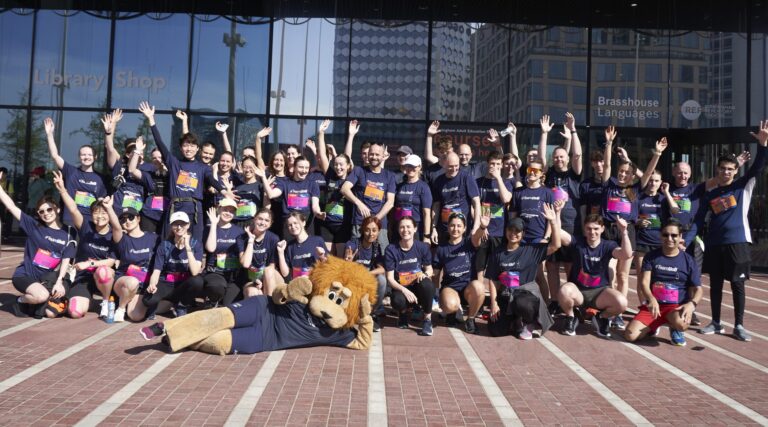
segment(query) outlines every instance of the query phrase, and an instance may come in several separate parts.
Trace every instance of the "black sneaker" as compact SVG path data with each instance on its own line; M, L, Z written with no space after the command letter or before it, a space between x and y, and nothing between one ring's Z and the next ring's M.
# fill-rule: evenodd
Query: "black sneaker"
M566 326L563 332L563 334L571 336L575 336L576 334L576 330L579 324L579 320L578 317L572 316L567 316L566 319Z
M155 338L159 337L165 334L164 324L160 322L159 323L155 323L149 326L141 328L139 332L145 340L151 340Z
M559 301L553 300L551 301L550 301L547 307L548 311L551 316L555 316L562 313L562 310L558 302Z
M377 332L381 331L382 327L379 321L379 319L377 315L373 315L375 316L372 316L373 322L373 326L372 328L373 332Z
M464 325L465 331L470 334L478 334L479 332L477 327L476 326L474 318L467 318Z
M456 313L452 313L447 315L446 320L446 326L451 327L456 327L458 323L456 316Z
M174 309L176 318L184 316L189 313L188 312L188 308L183 304L181 303L177 303Z
M45 310L47 305L47 301L46 303L34 305L32 309L32 317L36 319L43 319L45 316Z
M691 318L690 324L693 326L699 326L702 324L700 320L697 316L695 312L693 312Z
M28 317L26 310L28 310L28 304L22 303L18 301L18 297L14 299L11 307L12 311L13 314L17 317Z
M409 327L409 314L406 312L402 312L399 314L398 321L398 328L403 329L408 329Z
M595 328L597 335L604 338L610 338L610 331L611 319L604 318L599 313L593 317L592 322Z

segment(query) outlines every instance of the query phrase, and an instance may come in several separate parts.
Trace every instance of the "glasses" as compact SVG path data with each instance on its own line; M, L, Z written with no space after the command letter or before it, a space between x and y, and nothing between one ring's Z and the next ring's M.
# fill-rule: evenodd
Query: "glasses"
M179 221L172 223L171 226L177 228L182 228L188 225L187 223Z
M671 233L663 233L660 235L664 238L670 238L675 239L679 237L679 234Z
M121 224L126 222L133 221L136 217L136 215L130 214L122 216L119 219Z
M539 174L543 171L539 168L529 167L526 169L527 173L528 174L535 175L538 174Z
M456 218L460 218L458 219L464 220L466 219L464 214L462 213L455 212L451 214L450 213L449 220Z
M47 214L45 213L49 214L54 212L54 209L52 208L44 208L46 209L41 209L36 212L40 215Z

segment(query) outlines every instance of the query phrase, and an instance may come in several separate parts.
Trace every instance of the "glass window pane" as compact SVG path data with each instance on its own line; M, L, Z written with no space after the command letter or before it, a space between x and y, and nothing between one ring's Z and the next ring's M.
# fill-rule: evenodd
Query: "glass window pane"
M441 120L490 121L505 121L507 100L503 94L507 94L508 44L509 31L497 25L437 22L433 24L431 76L431 118Z
M364 121L366 122L361 122L360 130L355 139L352 158L355 164L360 164L360 145L365 141L376 141L382 143L388 147L390 156L385 165L389 169L394 170L398 169L397 156L394 155L399 146L404 145L408 145L415 153L423 158L425 137L426 137L426 127L421 124L409 123ZM441 130L446 131L442 128L447 125L441 123ZM450 129L450 125L446 126Z
M317 130L322 120L297 119L293 118L282 118L274 121L273 131L269 141L270 156L275 149L275 140L283 150L289 145L297 145L300 147L305 147L305 143L308 138L317 143ZM340 120L332 121L325 135L325 140L326 144L333 145L338 153L342 153L344 149L344 144L346 140L346 124ZM302 154L310 159L310 161L314 166L316 163L315 155L307 148L303 148ZM355 140L356 145L361 144L363 140L359 133ZM369 122L361 123L361 133L364 128L369 125ZM268 155L265 153L265 161L267 161Z
M0 104L26 105L28 101L29 75L31 52L33 17L31 13L23 15L13 10L8 10L0 13L0 77Z
M752 35L752 51L751 76L750 89L753 94L759 94L751 96L751 116L749 121L749 125L755 125L760 121L768 118L768 80L764 77L768 75L768 34L762 33L757 33Z
M346 114L346 105L349 50L349 21L320 18L307 19L303 18L287 18L274 22L272 56L272 72L270 94L270 109L273 114L312 115L325 116Z
M5 167L8 171L7 175L9 182L14 183L17 178L21 179L24 175L24 157L26 137L27 115L27 111L18 109L0 109L0 152L5 153L0 158L0 167ZM39 150L45 146L37 140L34 145L37 149L30 157L31 159L47 157L47 150L43 151Z
M38 11L37 34L33 78L33 104L46 106L105 107L108 82L108 72L110 29L110 20L93 16L84 12L58 11L43 11Z
M352 41L349 101L349 117L367 117L402 119L424 119L426 115L426 94L427 86L428 24L421 22L403 24L390 21L355 21L352 26Z
M191 82L190 90L191 108L209 111L235 113L233 112L264 113L266 109L268 58L266 54L269 49L269 24L267 20L254 17L251 22L238 17L237 22L223 17L211 18L204 16L195 16Z
M123 153L124 142L126 138L134 138L140 135L143 137L147 147L145 155L148 156L151 151L156 147L154 139L151 132L149 124L144 115L137 113L131 113L123 112L123 118L118 124L115 139L116 149L121 153ZM156 124L163 140L173 151L179 154L176 143L181 135L181 122L173 116L164 114L156 114Z
M169 109L186 108L187 81L190 25L190 16L185 14L169 15L150 14L124 20L118 20L116 25L112 95L112 105L124 108L137 108L139 102L146 100L160 109Z
M598 126L612 125L628 127L665 127L667 122L668 102L666 98L667 80L667 70L669 54L667 31L646 30L598 29L611 36L614 43L609 46L592 50L593 75L591 105L591 125ZM648 88L661 90L649 92L665 94L663 99L645 97Z

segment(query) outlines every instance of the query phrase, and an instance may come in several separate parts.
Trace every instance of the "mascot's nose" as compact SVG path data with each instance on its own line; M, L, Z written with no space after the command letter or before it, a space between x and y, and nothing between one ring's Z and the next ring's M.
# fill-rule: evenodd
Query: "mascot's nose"
M328 320L332 318L332 315L329 314L325 311L321 311L322 316L324 320Z

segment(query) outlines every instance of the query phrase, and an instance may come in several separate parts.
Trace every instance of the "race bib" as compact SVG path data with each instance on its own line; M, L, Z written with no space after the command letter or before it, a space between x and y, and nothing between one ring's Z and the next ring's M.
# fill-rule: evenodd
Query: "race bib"
M638 219L650 221L649 222L648 229L660 229L661 227L661 221L657 214L640 214Z
M681 197L679 196L673 196L673 199L676 203L681 212L686 212L686 213L691 211L691 203L690 199Z
M491 203L482 203L482 211L483 215L487 214L493 219L499 219L503 218L503 206Z
M679 304L679 289L675 286L671 284L661 282L657 282L652 284L651 290L654 297L659 303L664 304Z
M251 218L255 216L256 212L256 206L251 200L241 199L237 204L235 216L238 218Z
M188 278L190 276L188 272L170 272L165 275L165 279L167 282L174 283L178 283L182 282Z
M519 287L520 285L519 272L511 271L505 271L500 274L498 278L502 285L508 288L512 288Z
M330 202L326 204L325 209L327 216L336 218L341 219L344 215L344 208L343 203L337 202Z
M569 195L567 191L561 187L557 187L552 188L554 199L555 201L562 200L567 202L569 199Z
M308 208L309 204L309 193L288 193L286 200L288 208L292 210L302 210Z
M61 258L56 254L44 249L38 248L33 259L33 264L38 267L49 270L55 269L61 263Z
M368 181L365 188L364 193L364 197L370 200L375 201L383 201L384 197L384 186L382 183L378 183L370 181Z
M737 202L735 196L732 194L727 194L716 198L710 201L710 206L714 214L718 215L737 206Z
M611 213L629 214L631 211L631 202L623 198L617 197L609 197L607 203L606 210Z
M151 209L157 211L163 211L165 210L166 202L165 198L161 196L153 196L152 198L151 196L150 207Z
M418 277L422 270L416 270L409 272L398 272L398 283L403 286L408 286L418 279Z
M454 206L448 205L450 206L446 206L442 207L441 212L441 222L447 225L450 215L455 212L458 213L462 213L461 209L459 205L452 205Z
M413 210L411 206L403 206L399 207L395 207L394 212L394 219L396 222L403 218L404 217L413 217Z
M264 274L265 270L265 266L264 266L257 268L253 267L249 267L247 271L249 281L253 282L257 280L263 281Z
M593 288L599 287L601 282L600 276L595 276L588 274L581 269L578 274L577 279L580 284L584 287Z
M292 278L294 279L298 277L309 276L310 273L312 269L311 267L293 267L292 270Z
M133 264L128 267L126 272L127 276L133 277L139 280L139 282L144 283L147 277L147 269L145 268L139 267Z
M83 207L89 208L96 200L93 194L85 191L76 191L74 200L78 206Z
M198 179L195 173L184 170L180 170L176 180L176 184L181 190L186 191L194 191L198 186Z
M226 253L220 253L216 255L216 262L215 264L218 269L229 271L234 270L240 267L240 262L238 258L230 256Z
M143 205L143 201L139 198L132 195L124 194L121 206L123 208L133 208L138 212L142 210Z

